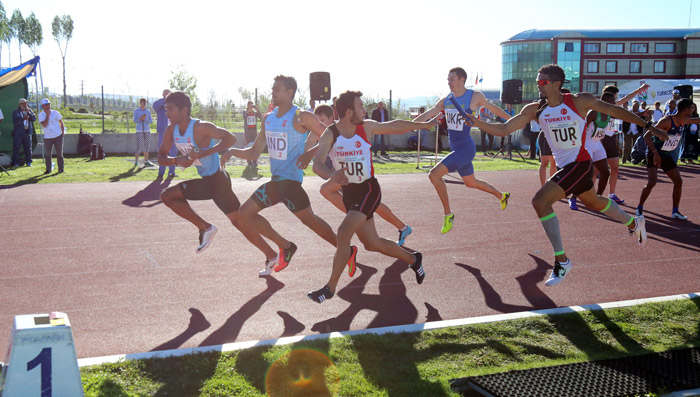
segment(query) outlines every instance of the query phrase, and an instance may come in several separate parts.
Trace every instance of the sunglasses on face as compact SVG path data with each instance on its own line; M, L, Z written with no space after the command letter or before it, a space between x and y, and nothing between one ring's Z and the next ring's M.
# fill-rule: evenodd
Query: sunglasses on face
M538 87L543 87L551 83L553 81L544 79L545 80L537 80L537 83Z

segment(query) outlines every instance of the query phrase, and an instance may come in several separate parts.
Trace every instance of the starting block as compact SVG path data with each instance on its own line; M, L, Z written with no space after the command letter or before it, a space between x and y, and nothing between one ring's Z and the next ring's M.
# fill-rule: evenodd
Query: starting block
M15 316L10 343L0 379L0 393L1 397L32 396L50 397L55 396L84 396L84 395L70 323L65 313L55 312L48 314L21 315Z

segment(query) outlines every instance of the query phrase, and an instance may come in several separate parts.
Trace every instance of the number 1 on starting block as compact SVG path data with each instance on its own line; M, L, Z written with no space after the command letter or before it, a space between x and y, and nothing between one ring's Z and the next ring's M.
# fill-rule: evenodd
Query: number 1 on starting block
M43 397L62 396L84 396L77 360L70 323L65 313L54 312L50 314L26 315L15 316L10 344L0 380L0 393L3 397L26 396L39 396Z

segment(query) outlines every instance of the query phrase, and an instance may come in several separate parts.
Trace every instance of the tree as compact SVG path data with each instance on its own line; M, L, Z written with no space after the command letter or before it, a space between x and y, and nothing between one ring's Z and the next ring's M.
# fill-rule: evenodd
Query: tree
M171 71L172 76L169 80L169 86L176 90L185 92L190 98L192 105L191 114L194 115L198 114L201 106L201 103L195 92L197 85L197 78L180 68L176 71Z
M2 64L1 61L2 47L3 43L8 43L8 47L11 40L11 31L9 25L9 21L7 18L6 13L1 1L0 2L0 65ZM8 52L9 55L9 49Z
M239 87L238 90L240 96L242 100L242 103L245 103L247 106L247 101L251 100L252 95L250 91L241 87Z
M74 25L71 17L65 14L61 17L55 16L52 22L52 34L58 45L62 56L63 64L63 107L65 107L67 98L66 91L66 75L65 60L68 43L72 37Z
M22 59L21 48L23 41L24 32L25 28L25 22L20 10L16 8L13 13L9 23L13 38L17 39L20 59L20 63L22 63Z
M43 33L41 24L33 12L25 19L25 25L23 42L28 45L34 57L37 57L38 47L43 43Z

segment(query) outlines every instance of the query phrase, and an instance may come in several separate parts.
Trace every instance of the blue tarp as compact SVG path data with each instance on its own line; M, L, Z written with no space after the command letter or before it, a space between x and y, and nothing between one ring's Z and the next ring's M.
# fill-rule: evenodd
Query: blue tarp
M37 66L40 60L40 56L36 56L36 57L20 65L10 68L0 70L0 87L4 87L15 83L28 76L34 75L36 71Z

